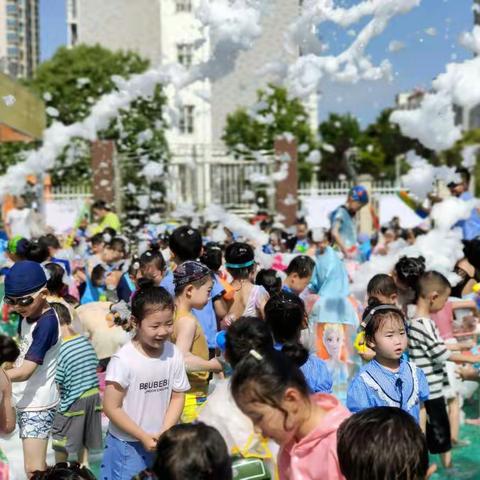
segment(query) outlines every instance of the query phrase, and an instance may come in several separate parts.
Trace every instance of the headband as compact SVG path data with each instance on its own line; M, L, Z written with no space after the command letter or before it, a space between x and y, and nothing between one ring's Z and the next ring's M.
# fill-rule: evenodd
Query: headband
M230 268L236 269L249 267L253 265L255 263L254 260L251 260L240 264L228 263L225 264L225 267Z
M381 304L371 309L370 311L362 321L361 326L364 330L368 323L372 320L373 316L380 312L386 312L388 311L396 313L400 315L405 324L405 317L403 312L397 307L395 305Z

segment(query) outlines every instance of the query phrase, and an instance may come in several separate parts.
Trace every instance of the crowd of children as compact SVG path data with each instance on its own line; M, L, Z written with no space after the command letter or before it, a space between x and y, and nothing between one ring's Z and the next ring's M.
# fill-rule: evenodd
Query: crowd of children
M9 246L10 265L4 271L5 305L19 317L16 341L0 336L0 430L7 435L15 429L15 415L23 447L24 469L28 478L54 479L95 479L89 468L91 452L102 452L100 479L111 480L138 478L178 479L237 479L248 478L292 480L426 479L432 471L427 453L440 454L444 468L452 468L451 444L461 444L458 434L463 378L478 380L477 370L465 366L480 363L480 356L469 352L474 345L476 304L469 297L478 274L475 245L466 243L465 256L456 266L462 280L460 289L436 271L426 271L423 258L400 257L393 270L370 278L364 305L351 297L346 262L360 258L351 218L366 202L364 189L354 188L345 207L332 215L332 235L326 231L308 232L303 221L297 227L297 238L283 240L272 231L269 244L260 248L241 238L216 244L191 225L180 226L142 252L129 253L133 245L114 230L121 225L105 213L103 229L75 247L75 256L69 255L53 234L35 240L17 239ZM287 265L258 269L258 257L273 256L281 249L291 251ZM8 478L8 459L0 452L0 478ZM50 437L57 465L47 467L47 453ZM94 205L101 215L105 205Z

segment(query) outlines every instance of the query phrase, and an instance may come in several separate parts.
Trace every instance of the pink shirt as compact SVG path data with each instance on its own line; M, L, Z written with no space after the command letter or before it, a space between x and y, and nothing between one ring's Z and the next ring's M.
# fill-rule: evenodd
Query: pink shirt
M281 448L278 459L278 467L281 480L345 480L340 470L337 454L337 430L341 423L352 414L333 396L328 394L317 394L312 396L315 403L328 412L316 429L296 443L294 439L287 443Z
M443 309L436 313L430 315L436 325L443 340L446 340L454 338L453 327L453 315L452 302L447 301Z

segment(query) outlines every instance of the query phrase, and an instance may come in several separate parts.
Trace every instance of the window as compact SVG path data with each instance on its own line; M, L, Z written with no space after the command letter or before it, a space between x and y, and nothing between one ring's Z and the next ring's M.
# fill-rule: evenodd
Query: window
M191 0L176 0L176 11L177 13L182 12L191 12L192 10L192 4Z
M179 126L180 133L185 134L194 134L194 106L190 105L184 105L182 108L180 113Z
M177 62L187 68L191 67L193 58L193 45L191 44L178 44L177 47Z

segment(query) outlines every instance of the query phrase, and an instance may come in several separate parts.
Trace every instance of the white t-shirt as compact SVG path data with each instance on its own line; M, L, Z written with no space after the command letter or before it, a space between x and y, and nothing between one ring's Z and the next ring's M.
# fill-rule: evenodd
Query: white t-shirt
M170 403L172 391L179 392L189 391L190 387L187 377L183 357L180 351L170 342L165 342L164 350L161 356L157 358L147 357L135 348L131 340L119 350L111 359L106 371L106 381L117 382L126 392L122 407L129 417L146 432L150 434L158 434L162 428L166 412ZM109 428L109 432L118 439L125 441L139 441L118 428L111 422Z
M26 208L22 209L18 209L14 208L7 213L6 223L10 226L11 232L11 237L20 236L29 239L31 238L30 217L30 209Z

